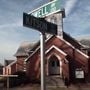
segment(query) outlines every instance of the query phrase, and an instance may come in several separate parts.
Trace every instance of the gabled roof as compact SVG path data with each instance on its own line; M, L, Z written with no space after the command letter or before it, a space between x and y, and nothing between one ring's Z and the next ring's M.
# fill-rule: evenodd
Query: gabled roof
M15 60L9 60L5 59L5 66L6 66L13 62Z
M62 38L61 38L58 36L56 36L62 40L68 45L74 49L79 53L84 56L84 57L89 58L89 56L81 51L79 51L81 50L77 48L67 41Z
M13 62L8 65L8 67L11 66L17 62L15 59Z
M33 50L33 47L31 51L33 51L32 54L29 55L28 58L25 59L26 63L28 60L28 59L40 49L40 41L38 41L36 45L35 45ZM54 37L54 35L50 35L45 41L46 42L52 38Z
M39 47L40 49L40 40L36 43L35 43L33 47L29 52L31 51L35 51L37 47L38 48ZM54 37L54 35L48 34L46 35L48 36L45 41L46 42L50 39Z
M44 53L47 54L53 49L57 50L59 52L65 56L66 58L67 54L60 49L54 45L53 45ZM64 60L68 63L68 60L65 58Z
M63 31L63 39L64 39L74 46L76 48L81 49L79 48L84 48L84 46L79 42L70 36L70 35Z
M40 41L36 42L38 43L33 43L27 42L21 43L21 44L16 53L15 54L16 58L18 56L30 56L28 55L32 53L30 52L37 51L35 49L40 46ZM84 48L83 45L69 35L65 32L63 32L63 39L70 43L71 44L76 48L81 49L79 48ZM51 38L55 37L53 36L55 35L51 35L47 40L46 38L46 42Z
M84 48L83 45L73 38L65 32L63 30L63 39L64 39L70 43L75 47L79 49L82 48ZM33 47L31 50L31 51L35 51L35 50L39 45L40 47L40 39ZM54 35L49 35L49 37L44 41L46 42L50 39L54 37Z
M66 43L66 45L70 46L71 47L76 50L76 52L78 52L80 54L83 55L85 58L89 58L88 55L85 54L80 51L80 47L84 47L80 44L78 42L72 38L68 36L67 36L67 39L69 38L69 41L67 41L66 39L63 39L66 38L64 35L64 38L61 38L60 36L52 36L49 39L45 41L46 42L53 38L53 37L56 37L65 43ZM40 46L37 47L35 50L25 61L28 61L28 59L33 55L40 49ZM79 49L76 47L79 46ZM72 40L72 42L70 40ZM73 43L75 43L73 44ZM64 34L65 35L65 34ZM56 48L56 47L55 48Z
M29 55L29 51L32 49L35 44L36 43L25 42L21 43L21 44L16 53L15 54L16 58L18 56L28 56Z
M45 52L46 54L54 48L55 49L59 52L66 56L67 54L60 49L54 45L53 45Z

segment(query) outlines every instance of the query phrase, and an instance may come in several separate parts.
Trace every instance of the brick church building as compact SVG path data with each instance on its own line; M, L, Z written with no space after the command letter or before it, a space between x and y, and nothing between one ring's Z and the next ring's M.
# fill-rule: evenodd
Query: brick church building
M57 28L57 33L59 34L55 35L46 34L45 47L45 75L48 76L59 76L63 79L67 78L70 82L73 82L77 80L75 79L86 79L88 76L90 70L89 69L89 59L90 59L88 55L87 56L87 51L84 46L70 36L66 33L63 30L63 18L65 17L65 13L64 10L62 10L58 13L54 14L47 17L46 20L54 23L57 24L58 30ZM25 59L26 63L26 70L27 70L26 72L30 80L36 80L40 79L40 42L38 42L31 50L32 53L28 56L29 57Z

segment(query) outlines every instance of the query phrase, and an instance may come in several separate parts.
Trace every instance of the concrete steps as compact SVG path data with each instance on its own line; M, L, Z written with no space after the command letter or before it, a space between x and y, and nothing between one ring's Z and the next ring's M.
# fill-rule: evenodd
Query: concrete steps
M64 83L61 77L59 76L47 76L46 79L46 85L49 86L55 86L59 87L62 86L60 87L64 86Z

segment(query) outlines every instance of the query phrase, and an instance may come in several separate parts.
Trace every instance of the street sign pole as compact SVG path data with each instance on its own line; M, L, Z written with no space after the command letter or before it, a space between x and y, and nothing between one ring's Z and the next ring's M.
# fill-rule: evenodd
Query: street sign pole
M9 90L9 77L7 77L7 90Z
M45 77L45 33L40 33L40 41L41 49L40 47L41 55L41 90L46 90Z

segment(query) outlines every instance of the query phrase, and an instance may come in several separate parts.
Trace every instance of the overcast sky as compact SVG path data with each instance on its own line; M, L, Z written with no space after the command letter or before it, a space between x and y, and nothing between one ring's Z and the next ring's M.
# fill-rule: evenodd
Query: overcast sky
M29 28L23 27L22 23L23 21L23 17L22 19L23 13L23 12L27 12L31 11L44 4L48 2L50 0L0 0L0 62L4 61L4 59L14 58L13 57L13 56L18 48L22 42L26 41L33 42L37 42L35 41L39 40L39 32L36 31ZM66 32L75 38L80 37L90 38L90 6L90 0L60 0L61 2L60 7L65 8L66 18L64 18L64 31Z

